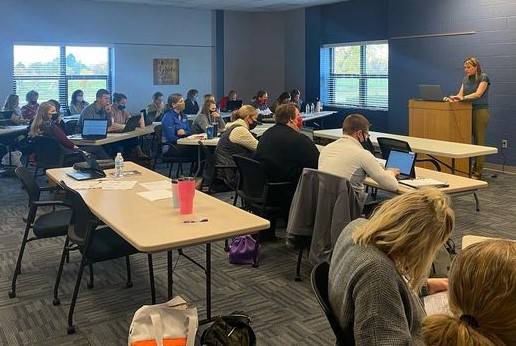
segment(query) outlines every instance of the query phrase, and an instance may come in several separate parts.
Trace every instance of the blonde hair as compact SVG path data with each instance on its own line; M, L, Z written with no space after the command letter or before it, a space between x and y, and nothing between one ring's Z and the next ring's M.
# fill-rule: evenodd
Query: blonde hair
M232 122L237 120L238 119L245 119L252 116L260 114L259 113L259 112L256 108L251 105L243 105L243 106L236 110L232 112L231 119Z
M460 346L501 345L516 345L516 242L505 240L488 240L470 246L464 250L455 258L450 272L449 291L449 303L453 316L443 315L433 315L424 319L422 330L426 345L456 345Z
M42 126L45 121L49 121L50 119L48 115L48 112L51 107L55 107L55 105L51 102L47 101L40 104L37 110L37 113L32 123L29 131L29 135L30 137L34 137L39 136L42 132Z
M9 94L7 98L4 105L4 110L9 111L14 110L15 106L16 105L18 104L19 106L19 96L15 94Z
M352 236L354 243L362 245L373 245L386 254L395 264L400 274L406 277L409 285L414 291L418 291L431 268L431 265L436 253L448 238L454 227L454 213L451 208L449 199L440 191L434 188L424 188L398 196L382 204L374 213L370 220L354 231Z
M478 59L474 57L466 57L463 63L466 64L468 64L476 68L476 73L475 78L478 80L480 77L482 73L482 69L480 63Z

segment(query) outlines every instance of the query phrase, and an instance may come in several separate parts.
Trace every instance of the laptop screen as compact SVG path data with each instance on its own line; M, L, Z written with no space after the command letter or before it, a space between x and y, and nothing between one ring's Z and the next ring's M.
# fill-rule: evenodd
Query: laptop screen
M107 133L107 125L108 121L106 120L98 120L86 119L83 122L82 136L105 136Z
M401 151L391 150L385 166L387 168L396 168L400 170L400 174L410 177L412 169L414 165L415 157L415 152L405 152Z

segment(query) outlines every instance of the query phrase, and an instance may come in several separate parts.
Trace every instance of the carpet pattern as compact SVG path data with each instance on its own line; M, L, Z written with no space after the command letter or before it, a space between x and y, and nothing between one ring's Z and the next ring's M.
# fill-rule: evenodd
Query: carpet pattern
M60 238L35 241L27 245L17 286L17 298L9 299L8 294L24 228L23 218L27 213L27 197L16 178L4 177L0 179L0 345L126 345L129 325L135 311L144 304L151 304L146 254L131 256L133 288L125 288L125 263L124 259L94 264L95 284L93 289L86 289L87 269L83 278L75 313L76 335L66 335L67 314L80 260L78 253L71 254L70 263L65 265L60 290L61 306L52 306L52 289L64 240ZM237 310L246 312L252 316L252 324L260 345L334 345L333 334L312 292L309 277L310 265L303 261L303 282L293 281L297 252L286 248L282 240L262 245L260 267L229 265L221 241L212 245L212 310L214 315L230 313ZM499 174L497 178L487 178L490 187L479 192L481 212L475 212L472 194L453 198L458 224L452 236L460 250L460 240L464 234L472 234L516 239L516 198L515 175ZM198 307L200 318L204 318L204 272L182 257L176 264L174 275L174 294L179 294ZM158 303L166 300L166 254L158 254L153 256ZM204 245L185 249L186 254L203 263L204 259ZM218 197L229 201L229 194L222 194ZM174 252L174 262L179 258Z

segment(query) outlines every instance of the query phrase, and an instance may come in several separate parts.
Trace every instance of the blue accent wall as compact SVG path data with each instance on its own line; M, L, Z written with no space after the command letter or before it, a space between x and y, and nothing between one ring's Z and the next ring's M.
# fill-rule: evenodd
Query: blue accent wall
M516 165L516 68L516 3L496 0L434 0L430 2L423 0L352 0L345 2L306 9L306 82L307 98L319 97L319 49L322 44L345 42L377 40L389 40L389 112L379 112L361 111L372 121L375 130L404 134L408 134L408 99L418 96L418 84L440 84L446 94L456 93L463 78L462 61L467 56L475 56L479 58L484 71L488 74L492 82L489 97L491 115L487 131L487 145L499 147L502 139L509 139L509 148L503 150L508 164ZM464 32L474 31L476 34L426 38L396 39L401 36ZM504 155L494 155L486 157L489 162L502 163ZM360 111L354 109L343 112Z

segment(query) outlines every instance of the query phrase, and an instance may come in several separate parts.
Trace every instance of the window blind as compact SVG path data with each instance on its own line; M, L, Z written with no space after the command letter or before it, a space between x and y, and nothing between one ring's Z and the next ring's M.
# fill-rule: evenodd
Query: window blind
M369 43L349 44L323 46L320 50L320 93L323 103L338 107L353 107L369 109L388 109L388 44L384 42L373 42Z
M112 77L111 70L111 49L107 47L50 46L20 45L14 45L13 50L14 55L13 68L13 91L23 99L25 94L32 89L38 91L40 102L52 99L58 100L61 104L63 111L68 109L72 92L80 88L84 93L84 99L90 103L95 100L96 91L101 88L110 89Z

